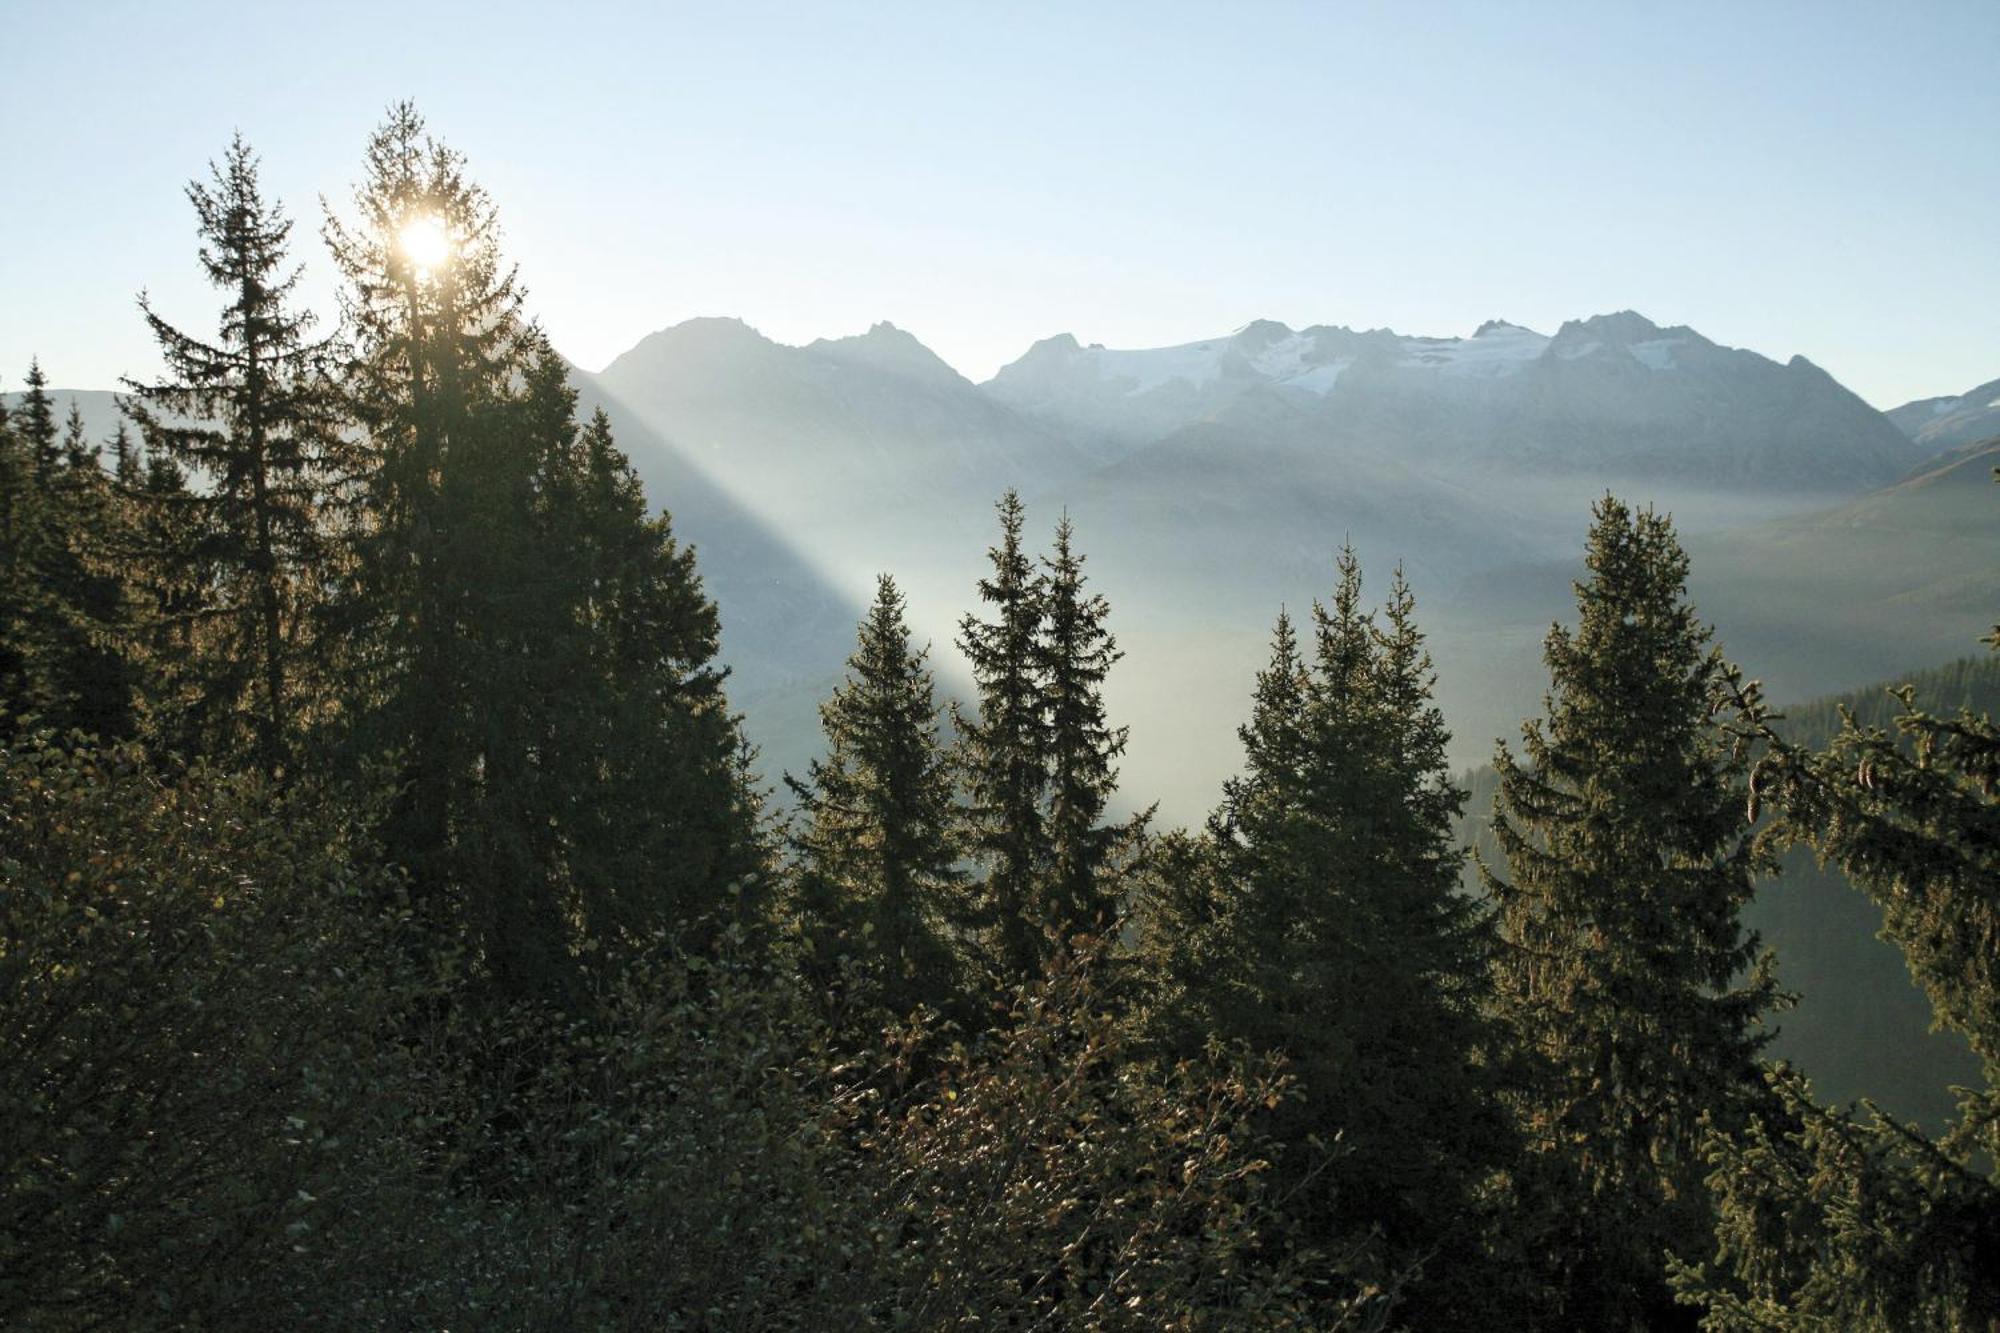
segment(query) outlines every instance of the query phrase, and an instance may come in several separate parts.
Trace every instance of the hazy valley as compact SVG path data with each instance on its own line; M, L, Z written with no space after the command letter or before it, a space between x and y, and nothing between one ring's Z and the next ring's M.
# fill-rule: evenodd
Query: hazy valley
M983 384L973 384L894 324L792 348L731 319L696 319L647 337L599 372L573 371L585 408L604 406L652 497L702 553L702 574L720 604L735 701L774 781L818 752L817 704L837 677L875 574L891 572L908 593L912 626L951 681L964 681L954 641L995 532L991 505L1010 486L1022 493L1037 541L1068 510L1122 647L1146 669L1114 670L1106 689L1116 720L1132 729L1122 788L1135 807L1157 800L1167 822L1198 822L1241 757L1236 735L1275 612L1327 595L1336 548L1351 540L1376 590L1400 561L1418 596L1459 764L1479 764L1540 705L1542 635L1569 607L1591 501L1606 491L1671 512L1693 555L1693 591L1734 659L1781 700L1847 690L1958 657L1987 628L2000 586L2000 537L1986 517L1987 451L1968 435L2000 431L1996 386L1878 412L1802 357L1783 363L1627 312L1567 322L1553 337L1494 320L1464 339L1259 323L1208 342L1126 352L1049 337ZM90 435L104 439L117 420L114 394L76 393Z

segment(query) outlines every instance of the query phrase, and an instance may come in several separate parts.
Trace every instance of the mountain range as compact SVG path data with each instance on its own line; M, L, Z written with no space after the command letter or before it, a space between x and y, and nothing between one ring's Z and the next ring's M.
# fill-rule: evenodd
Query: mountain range
M1270 621L1281 604L1299 610L1329 585L1335 548L1354 544L1377 592L1399 562L1417 590L1463 759L1477 759L1539 701L1539 638L1566 607L1592 499L1607 489L1670 509L1694 546L1738 533L1697 562L1697 587L1713 600L1725 640L1756 647L1752 670L1804 692L1843 688L1962 652L1980 624L1970 607L1992 584L1993 562L1966 572L1963 598L1931 590L1932 621L1918 611L1917 577L1951 567L1946 536L1916 533L1868 587L1904 570L1907 583L1851 605L1837 580L1858 521L1840 511L1877 491L1888 514L1921 503L1907 482L1940 452L1939 437L1905 429L1909 408L1881 413L1801 356L1779 362L1628 311L1569 321L1549 335L1498 319L1454 339L1259 321L1217 338L1165 348L1115 350L1062 335L1042 340L982 385L958 374L909 333L884 322L857 336L788 347L733 319L695 319L649 336L586 382L622 403L658 443L790 543L852 610L878 570L897 574L950 682L956 619L972 607L999 491L1019 488L1039 539L1067 511L1129 655L1109 686L1113 706L1134 729L1127 777L1178 818L1194 816L1236 759L1234 732ZM840 663L821 643L779 664L739 659L745 684L772 677L829 685ZM794 699L787 727L759 727L768 754L790 768L811 752L811 709ZM1896 633L1865 633L1873 616Z
M1888 481L1906 469L1912 453L1901 430L1802 356L1781 365L1756 353L1719 346L1683 325L1664 329L1628 311L1564 323L1552 337L1499 319L1486 322L1467 338L1438 338L1320 326L1294 331L1274 321L1257 321L1225 338L1161 349L1118 352L1063 336L1038 343L985 386L991 395L1072 436L1133 448L1204 423L1237 424L1330 450L1525 473L1587 469L1634 477L1699 477L1707 482L1791 489L1808 459L1829 488Z
M2000 427L2000 382L1880 413L1801 356L1779 362L1628 311L1565 322L1551 335L1496 319L1459 338L1258 321L1227 335L1171 347L1117 351L1059 334L975 385L893 323L796 347L774 342L737 319L697 318L650 335L598 372L573 371L584 409L603 405L653 495L700 550L703 574L722 607L733 697L764 750L767 773L800 768L817 746L814 705L836 679L875 572L895 573L949 690L966 687L952 644L994 534L991 502L1010 485L1023 493L1037 543L1067 511L1129 657L1112 673L1109 701L1133 734L1125 772L1135 804L1161 797L1171 819L1197 818L1237 759L1235 733L1271 619L1282 604L1299 611L1329 586L1335 548L1352 543L1377 594L1397 563L1417 590L1460 760L1476 761L1540 702L1539 639L1567 609L1591 499L1607 490L1672 510L1694 553L1695 590L1730 650L1775 687L1801 694L1841 689L1955 656L1991 622L2000 552L1984 535L1983 458L1962 450ZM111 394L77 395L94 438L113 425Z

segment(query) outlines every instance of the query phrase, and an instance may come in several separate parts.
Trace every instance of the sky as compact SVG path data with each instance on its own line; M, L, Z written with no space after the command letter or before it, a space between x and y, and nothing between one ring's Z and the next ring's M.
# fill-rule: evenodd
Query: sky
M910 331L975 381L1060 331L1118 348L1214 337L1256 318L1459 335L1496 316L1552 333L1564 319L1628 308L1779 359L1804 354L1878 406L1963 391L2000 373L2000 4L1455 4L1071 3L291 5L0 0L5 183L0 195L0 387L15 388L33 355L58 387L106 387L158 364L133 302L142 287L183 328L212 329L221 303L200 278L186 187L239 129L264 157L263 184L293 215L308 301L332 315L334 283L319 235L322 203L346 207L367 136L391 102L409 97L493 196L534 312L566 355L595 370L649 332L698 315L736 315L783 343L856 333L885 318Z

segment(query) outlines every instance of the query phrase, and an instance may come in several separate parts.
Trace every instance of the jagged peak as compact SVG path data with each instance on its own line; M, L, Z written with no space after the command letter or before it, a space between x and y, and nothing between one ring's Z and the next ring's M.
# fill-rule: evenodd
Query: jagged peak
M851 339L844 339L838 341L850 341L862 339L884 342L892 342L905 345L912 344L922 346L921 341L912 334L886 319L873 323L866 332Z
M1282 322L1268 319L1258 319L1250 322L1236 331L1234 338L1239 345L1252 348L1264 346L1276 341L1293 336L1294 331Z
M1639 312L1627 309L1614 312L1565 321L1556 335L1558 340L1588 339L1618 345L1657 339L1667 332Z
M901 374L929 378L960 379L958 373L917 337L887 320L873 323L865 333L834 339L819 339L808 345L806 350L852 363L860 363Z
M1035 341L1016 361L1003 368L1001 374L1013 366L1034 365L1055 362L1065 362L1079 356L1084 350L1078 339L1072 333L1064 332Z

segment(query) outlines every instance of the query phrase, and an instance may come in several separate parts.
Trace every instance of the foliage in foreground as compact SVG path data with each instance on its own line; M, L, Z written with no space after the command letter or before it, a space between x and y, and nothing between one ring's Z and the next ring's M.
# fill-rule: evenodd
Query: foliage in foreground
M280 799L262 779L197 769L173 783L156 776L136 749L76 750L32 740L0 751L0 1282L0 1325L57 1328L250 1319L287 1272L317 1262L338 1219L375 1208L383 1126L411 1113L399 1030L413 993L397 976L398 923L387 878L364 871L333 808L302 793Z
M1983 1085L1961 1091L1958 1121L1937 1140L1871 1109L1862 1115L1818 1106L1803 1078L1782 1069L1771 1077L1787 1114L1779 1124L1710 1139L1710 1186L1722 1204L1716 1251L1710 1262L1681 1266L1675 1276L1684 1299L1706 1305L1708 1328L1800 1330L1988 1329L2000 1324L2000 955L2000 728L1986 715L1939 716L1919 710L1907 690L1893 731L1850 718L1825 751L1804 751L1776 732L1754 686L1735 682L1744 738L1763 747L1753 792L1777 808L1773 840L1807 842L1884 910L1884 936L1899 946L1942 1026L1963 1035L1984 1064Z
M1219 1058L1165 1068L1126 1057L1113 1020L1081 966L1022 992L1013 1011L972 1042L918 1021L865 1054L839 1051L814 1003L730 929L703 955L658 946L606 976L585 1014L489 1002L486 991L415 963L394 883L342 832L354 823L326 796L277 795L262 776L158 775L140 752L29 744L0 752L4 954L0 954L0 1324L28 1328L229 1326L567 1328L961 1327L1004 1311L1074 1328L1370 1327L1386 1303L1319 1256L1293 1251L1271 1207L1254 1117L1288 1093L1277 1070Z

